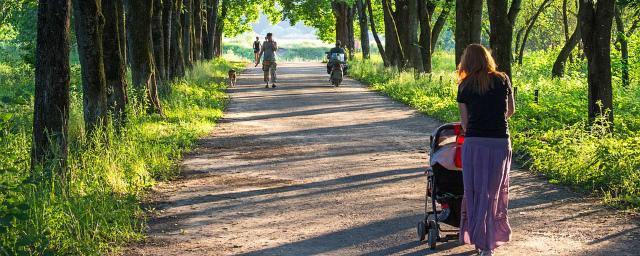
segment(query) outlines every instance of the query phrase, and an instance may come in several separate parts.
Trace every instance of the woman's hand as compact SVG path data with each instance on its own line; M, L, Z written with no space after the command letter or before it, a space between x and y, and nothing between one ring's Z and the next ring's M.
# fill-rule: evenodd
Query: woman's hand
M507 109L506 118L509 119L515 112L515 104L514 95L512 92L507 98Z
M459 110L461 121L461 123L463 131L466 131L467 126L468 122L468 113L467 109L466 104L462 103L459 103Z

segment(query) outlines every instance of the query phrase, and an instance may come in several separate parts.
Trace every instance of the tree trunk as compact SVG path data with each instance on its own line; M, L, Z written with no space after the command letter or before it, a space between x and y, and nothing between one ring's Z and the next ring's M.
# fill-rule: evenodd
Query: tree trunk
M526 46L526 42L528 38L530 32L534 26L539 16L544 10L551 2L551 0L545 0L540 6L534 15L530 20L531 20L526 29L520 47L518 57L518 62L521 66L523 62L524 47L525 48Z
M446 0L445 4L440 12L440 13L436 21L433 26L431 34L431 53L433 53L434 52L438 42L439 36L446 23L448 17L452 6L452 0ZM433 16L433 12L429 16Z
M370 59L370 48L369 33L366 7L364 5L363 0L356 0L356 6L358 14L359 25L360 31L360 40L362 52L363 59Z
M213 59L214 55L215 41L216 30L218 17L218 10L219 0L204 0L208 2L206 9L207 15L207 30L204 42L203 48L204 58L209 60Z
M371 1L372 0L365 0L366 2L368 12L369 16L369 21L371 25L371 30L375 41L379 52L383 61L384 67L389 66L389 64L385 54L385 51L377 32L375 25L375 21L372 8Z
M163 4L162 26L163 28L163 42L164 48L163 46L164 54L163 52L164 64L164 71L165 79L170 79L171 67L170 69L171 63L171 49L172 31L173 9L174 4L172 0L163 0L162 4Z
M183 0L184 5L182 15L182 25L183 39L182 43L183 51L183 55L185 66L190 69L193 65L192 48L192 39L191 35L192 25L192 0Z
M568 0L563 0L562 10L563 24L563 31L565 36L565 40L568 41L570 37L569 32L568 10Z
M107 102L107 90L104 69L102 36L104 20L101 10L101 0L74 0L73 3L75 28L78 47L78 53L81 66L83 94L83 110L85 126L86 131L91 134L98 128L106 126L108 109Z
M354 19L355 11L353 7L349 6L347 9L347 37L348 35L347 47L349 56L349 60L353 60L355 56L355 36L354 23Z
M584 52L587 58L588 64L588 99L589 121L594 122L597 117L607 115L609 123L613 124L613 102L611 74L610 42L611 38L611 31L614 13L615 0L599 0L595 3L591 0L582 0L579 5L579 19L581 31L582 41L584 45Z
M433 2L430 0L425 1L419 1L418 6L418 14L420 25L420 37L419 42L424 72L428 73L432 72L432 50L431 42L432 44L431 35L432 31L431 24L431 16L432 12L429 11L429 4L433 6Z
M183 53L182 42L182 27L180 19L180 11L182 8L182 0L174 0L172 9L171 32L170 59L169 67L170 66L169 78L173 79L184 76L185 72L184 65Z
M336 1L332 1L333 14L336 20L335 25L336 42L339 41L346 49L348 44L349 38L348 17L348 8L347 3L343 2Z
M215 33L214 42L214 55L215 57L219 57L221 56L223 51L222 46L223 32L224 34L225 19L227 14L229 2L225 0L222 4L220 15L217 17Z
M577 46L580 41L581 37L580 32L580 24L578 23L573 33L569 39L565 43L554 63L552 70L552 77L561 77L564 75L564 71L566 62L571 55L571 53L576 46Z
M166 73L165 62L166 64L164 46L165 42L164 38L163 19L163 5L162 0L154 0L153 3L152 31L153 49L153 54L156 66L156 71L158 83L162 83L162 81L167 80L168 77ZM170 0L163 0L166 1Z
M162 114L162 110L158 96L156 70L153 54L152 27L153 0L126 0L127 17L135 17L135 19L127 19L127 26L128 42L130 50L132 81L134 87L140 91L145 91L149 112L158 113Z
M495 60L499 70L511 77L512 46L513 30L521 4L521 0L513 0L509 8L507 0L487 0L487 4L490 23L490 43L492 50L492 54Z
M194 32L193 55L194 61L198 61L202 59L202 34L203 24L202 19L203 17L202 0L193 0L193 11L194 15L193 16Z
M38 166L45 165L45 174L51 174L55 168L63 175L66 170L68 149L67 142L70 96L70 67L69 63L70 43L70 12L71 4L70 0L39 0L38 10L35 73L35 94L33 118L33 141L31 151L31 168L33 172Z
M115 3L117 7L117 12L118 26L119 40L122 59L123 62L125 66L125 71L126 69L128 52L127 54L127 46L126 27L125 23L126 20L124 4L124 0L115 0Z
M482 6L483 0L456 0L456 16L455 39L456 66L460 61L463 53L466 47L470 44L481 42L482 19Z
M616 5L615 10L615 18L617 34L617 41L620 45L621 58L622 70L621 78L623 87L628 87L630 82L629 75L629 58L628 41L625 30L624 24L622 18L622 14L624 10L622 5Z
M383 15L385 27L385 44L386 50L385 54L387 58L389 65L397 67L405 67L405 54L402 48L401 41L400 43L399 33L395 19L395 15L391 8L390 4L388 0L381 0L383 11Z
M418 37L419 28L418 13L418 0L396 0L396 14L395 18L397 25L400 41L405 54L405 63L408 63L410 68L412 68L419 72L423 72L424 70Z
M104 68L108 98L107 97L108 108L116 122L117 126L122 124L126 121L125 110L126 104L128 100L127 92L126 69L126 64L122 55L123 51L121 47L120 29L124 27L120 24L124 22L119 15L120 10L124 8L121 1L113 0L103 0L102 5L102 12L104 16L103 46L104 60Z

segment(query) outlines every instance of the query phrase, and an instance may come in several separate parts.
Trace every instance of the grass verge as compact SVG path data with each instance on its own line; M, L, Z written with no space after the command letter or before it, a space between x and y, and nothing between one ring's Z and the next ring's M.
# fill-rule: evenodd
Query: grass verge
M82 103L78 67L74 67L70 129L69 169L64 183L60 177L54 177L49 180L34 182L29 179L29 161L33 99L29 89L32 72L28 67L21 73L14 67L0 67L0 90L0 99L4 99L0 107L0 254L39 255L102 255L116 252L121 245L143 238L144 219L138 200L157 180L166 180L176 175L176 164L181 158L182 153L190 149L198 138L211 131L217 119L221 117L226 100L224 80L229 68L241 69L243 64L216 60L211 62L197 64L184 78L173 82L170 86L170 93L161 96L166 116L148 115L135 102L128 109L128 123L122 128L117 130L112 127L105 128L97 138L105 139L89 141L82 130ZM19 86L21 81L26 83L25 89Z

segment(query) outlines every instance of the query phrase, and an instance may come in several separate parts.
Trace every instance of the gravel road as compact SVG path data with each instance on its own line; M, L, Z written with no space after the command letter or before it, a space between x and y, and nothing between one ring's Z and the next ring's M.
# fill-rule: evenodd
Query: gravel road
M367 89L357 82L348 79L340 88L330 87L323 63L292 63L279 65L279 88L265 90L259 68L249 68L239 76L239 86L229 90L231 102L220 125L207 137L199 141L198 148L184 157L181 179L158 185L152 194L152 203L156 208L150 215L148 237L145 242L133 245L125 251L125 255L474 255L473 247L459 245L456 241L440 244L437 251L430 251L426 244L417 242L415 225L423 216L425 182L424 171L428 161L428 136L439 122ZM526 171L513 170L511 174L510 205L510 218L514 231L511 243L498 249L497 255L640 255L640 221L637 215L623 213L602 206L597 199L585 197L560 186L550 185L541 178Z

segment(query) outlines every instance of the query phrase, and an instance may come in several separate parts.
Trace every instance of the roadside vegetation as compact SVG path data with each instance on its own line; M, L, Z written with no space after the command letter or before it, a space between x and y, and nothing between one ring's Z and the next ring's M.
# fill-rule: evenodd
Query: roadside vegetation
M584 192L602 195L606 201L612 205L628 208L640 207L640 101L640 83L640 74L637 69L630 74L633 82L625 89L617 78L614 83L615 133L610 133L607 127L602 125L589 126L586 111L587 105L586 61L576 61L569 68L568 75L560 79L551 79L550 71L558 51L534 51L526 55L522 65L514 65L512 84L517 87L516 112L510 121L515 157L528 168L547 176L550 182L570 185ZM430 74L417 74L410 71L399 72L397 68L385 68L377 56L369 60L358 59L350 63L350 76L369 84L375 89L428 115L446 122L458 121L459 117L456 100L457 84L454 55L448 52L437 52L433 58L434 71ZM536 103L535 94L536 90L539 95Z
M0 171L0 254L43 255L98 255L113 252L120 245L143 238L144 217L139 204L141 197L156 181L169 179L178 174L177 163L183 153L191 148L196 139L210 132L222 112L227 99L224 93L227 71L231 68L240 69L243 64L230 62L219 59L209 62L198 62L185 76L167 85L160 96L164 109L164 117L156 114L148 115L142 102L132 102L127 108L127 123L118 129L111 126L101 129L98 136L88 139L84 131L79 65L72 65L71 111L69 121L69 151L66 177L57 176L44 180L32 178L42 176L42 169L36 169L36 175L30 175L30 159L33 106L33 67L5 57L0 63Z

